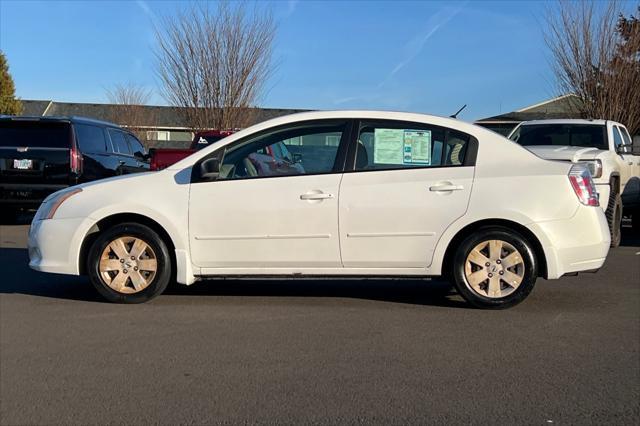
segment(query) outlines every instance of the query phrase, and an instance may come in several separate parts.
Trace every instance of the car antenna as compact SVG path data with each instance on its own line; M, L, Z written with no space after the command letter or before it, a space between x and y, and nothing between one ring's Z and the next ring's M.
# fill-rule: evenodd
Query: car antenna
M467 104L464 105L454 114L449 117L451 118L457 119L458 114L467 107Z

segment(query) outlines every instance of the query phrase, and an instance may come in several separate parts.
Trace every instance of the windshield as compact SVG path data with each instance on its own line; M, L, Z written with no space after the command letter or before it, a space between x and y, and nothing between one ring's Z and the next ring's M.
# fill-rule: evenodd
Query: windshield
M592 147L605 150L608 149L605 134L606 126L593 124L527 124L519 127L510 137L510 139L522 146L532 146L536 145L549 146L569 146Z
M70 148L70 128L69 123L57 122L2 120L0 123L0 147L32 147L55 148Z

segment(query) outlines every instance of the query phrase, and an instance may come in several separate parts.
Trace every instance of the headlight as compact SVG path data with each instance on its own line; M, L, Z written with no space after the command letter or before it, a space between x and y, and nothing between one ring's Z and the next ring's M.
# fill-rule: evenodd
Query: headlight
M585 164L594 179L602 176L602 164L601 160L592 160L590 161L585 161Z
M57 210L62 204L65 201L72 196L83 191L81 188L73 188L75 189L64 190L54 194L46 199L40 207L34 217L34 220L40 220L51 219L55 214Z

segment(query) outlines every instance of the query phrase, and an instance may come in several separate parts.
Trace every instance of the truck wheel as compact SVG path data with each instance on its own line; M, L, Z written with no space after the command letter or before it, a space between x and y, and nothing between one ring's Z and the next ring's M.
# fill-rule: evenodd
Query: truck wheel
M537 278L537 263L534 251L527 239L510 229L501 227L486 227L476 231L463 240L455 253L452 268L452 273L455 287L467 302L476 307L492 309L504 309L515 305L523 301L533 289Z
M620 194L616 194L611 196L608 207L606 211L606 215L610 231L611 241L610 247L614 248L619 246L621 241L622 206L622 203Z
M88 254L87 269L90 280L101 295L111 302L124 303L142 303L154 298L165 290L171 278L172 267L167 245L157 233L148 227L137 223L126 223L116 225L102 233L93 243Z
M636 233L640 233L640 208L636 209L631 212L631 216L632 230Z

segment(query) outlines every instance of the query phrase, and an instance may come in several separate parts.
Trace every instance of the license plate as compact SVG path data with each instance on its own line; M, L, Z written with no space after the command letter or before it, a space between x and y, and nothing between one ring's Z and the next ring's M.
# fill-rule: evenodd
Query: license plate
M29 159L14 159L13 162L13 167L14 169L25 170L29 170L33 169L33 160Z

